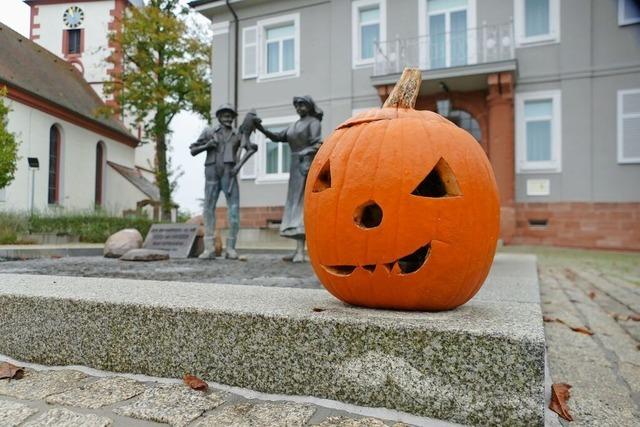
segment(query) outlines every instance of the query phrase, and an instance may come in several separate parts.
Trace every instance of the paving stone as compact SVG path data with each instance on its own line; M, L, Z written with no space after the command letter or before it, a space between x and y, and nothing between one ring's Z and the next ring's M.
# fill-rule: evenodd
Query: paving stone
M608 351L600 345L596 338L575 332L565 325L557 322L545 323L549 362L552 378L554 383L563 382L572 385L571 396L568 405L576 425L637 425L638 419L637 407L626 384L616 372L615 360L608 357ZM586 322L576 305L571 302L564 288L571 285L563 281L564 276L561 271L550 269L541 274L541 287L543 291L543 300L551 301L543 305L544 314L549 317L560 318L569 324L583 326Z
M145 386L137 381L121 377L109 377L100 379L95 382L84 385L78 388L72 389L62 393L50 396L46 400L47 403L54 404L59 404L94 409L109 405L129 399L145 391Z
M36 371L27 369L22 379L18 380L0 380L0 394L26 400L40 400L54 394L60 393L78 386L85 380L86 376L83 372L71 370L43 371Z
M145 420L167 423L173 426L185 426L206 411L221 405L224 401L221 395L216 393L205 393L192 390L180 384L160 385L146 389L136 400L114 409L115 414Z
M24 427L109 427L113 425L113 423L111 419L93 414L82 414L62 408L54 408L41 415L32 421L24 424Z
M207 416L195 425L201 427L233 426L242 427L287 427L304 426L316 410L313 406L286 402L288 403L261 403L257 404L249 403L244 403L226 406Z
M5 427L13 427L19 425L29 417L38 411L35 409L20 403L7 401L0 398L0 426Z
M369 417L365 418L355 419L342 416L333 416L327 418L317 425L319 427L378 427L387 426L384 422L378 419ZM408 427L408 425L403 423L396 423L391 427Z

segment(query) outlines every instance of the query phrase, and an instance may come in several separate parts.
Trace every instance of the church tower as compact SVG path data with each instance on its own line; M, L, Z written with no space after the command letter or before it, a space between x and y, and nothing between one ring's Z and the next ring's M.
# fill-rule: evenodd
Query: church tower
M115 30L127 7L142 7L144 0L24 0L31 8L30 29L30 39L75 66L99 96L109 105L115 105L117 101L111 96L107 97L103 92L104 83L111 80L122 65L122 56L108 40L108 34ZM153 169L153 161L154 155L153 144L149 143L136 148L136 164L147 178L152 179L151 174L148 170ZM142 138L140 128L125 118L124 123L133 135ZM106 60L111 56L115 59L115 64Z

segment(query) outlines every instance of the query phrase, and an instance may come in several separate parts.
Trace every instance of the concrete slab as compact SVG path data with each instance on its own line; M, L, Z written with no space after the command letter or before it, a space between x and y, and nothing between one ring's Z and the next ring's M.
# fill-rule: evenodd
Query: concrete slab
M468 424L542 425L544 421L544 340L534 256L498 255L492 273L482 292L466 305L450 312L424 313L371 310L347 306L320 290L68 277L0 274L0 352L22 360L55 365L79 364L107 370L179 378L187 371L210 381L272 393L313 396L373 407L384 407L423 416Z

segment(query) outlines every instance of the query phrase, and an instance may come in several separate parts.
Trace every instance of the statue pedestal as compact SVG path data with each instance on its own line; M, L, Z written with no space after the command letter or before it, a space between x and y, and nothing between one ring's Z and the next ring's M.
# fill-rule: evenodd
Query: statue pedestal
M319 397L369 407L384 407L416 415L475 425L500 424L544 425L544 337L535 260L534 256L501 254L497 256L486 284L474 299L453 311L436 313L404 312L363 309L347 306L322 290L93 278L0 274L0 353L22 361L51 365L83 365L104 370L180 378L186 371L209 381L270 393Z

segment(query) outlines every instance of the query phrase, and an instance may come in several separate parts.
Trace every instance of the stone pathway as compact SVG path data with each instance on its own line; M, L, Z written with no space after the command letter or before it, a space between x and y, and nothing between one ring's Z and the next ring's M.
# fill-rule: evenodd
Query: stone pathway
M0 427L26 426L89 427L134 426L138 427L168 425L180 427L185 426L213 427L222 426L270 427L287 426L358 427L381 426L408 427L408 424L391 422L310 404L282 401L273 402L246 399L241 396L211 388L206 392L195 391L176 381L168 382L140 381L121 376L95 377L73 369L51 370L26 369L24 378L17 380L0 380Z
M563 424L572 426L591 425L625 426L640 425L640 255L548 250L538 254L543 314L545 318L545 331L552 382L572 384L570 399L568 403L574 422L570 423L560 420ZM575 332L570 328L587 327L594 335Z

